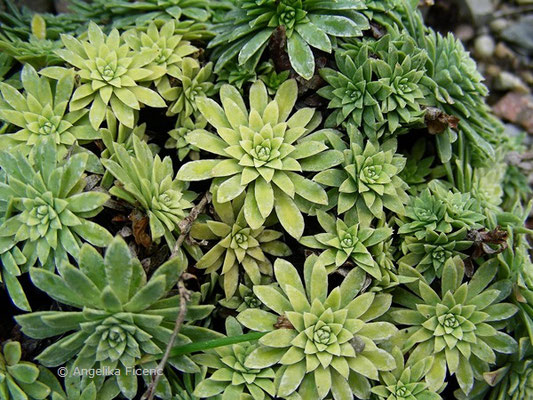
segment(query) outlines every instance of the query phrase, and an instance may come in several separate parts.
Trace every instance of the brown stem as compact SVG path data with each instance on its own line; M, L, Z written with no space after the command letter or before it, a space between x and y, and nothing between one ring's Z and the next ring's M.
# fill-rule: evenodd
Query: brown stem
M156 374L152 376L152 380L146 391L141 398L141 400L153 400L157 387L169 358L177 336L184 322L187 309L187 303L190 297L189 293L184 284L184 275L179 277L178 288L180 300L180 305L174 328L168 344L167 345L163 356L156 369ZM205 208L211 199L211 195L207 192L199 203L193 208L188 216L179 223L180 234L172 250L170 258L176 257L183 243L190 231L194 222Z

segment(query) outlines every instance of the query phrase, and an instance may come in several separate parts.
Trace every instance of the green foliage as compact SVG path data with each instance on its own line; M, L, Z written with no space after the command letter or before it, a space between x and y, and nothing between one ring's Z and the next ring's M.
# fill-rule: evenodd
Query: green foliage
M144 355L162 353L172 331L173 321L179 306L179 296L165 297L188 264L183 256L171 259L159 267L148 281L140 262L132 256L125 242L117 237L109 245L104 258L92 247L86 244L82 248L79 255L79 269L67 263L59 264L59 276L49 271L34 268L30 271L33 283L57 301L83 311L44 311L18 316L17 321L26 335L39 339L67 334L46 348L37 358L45 366L59 366L73 358L73 368L99 368L118 369L122 372L107 379L115 379L122 393L128 398L133 398L137 392L137 377L130 371ZM204 318L211 312L213 306L189 305L186 320L192 321ZM195 372L199 369L186 355L171 360L172 365L182 371ZM188 330L189 335L210 335L209 331L203 332L204 328L190 326ZM185 332L178 335L177 343L185 344L192 342ZM171 391L164 378L160 389L163 393Z
M174 78L179 80L182 74L181 67L185 57L189 56L198 51L198 49L187 41L182 39L182 35L175 34L176 28L176 24L175 20L170 20L162 26L159 30L154 22L150 23L145 33L138 30L130 30L124 34L124 39L131 49L139 53L156 49L158 53L155 59L149 64L143 67L154 72L149 77L149 81L154 81L156 87L161 95L164 89L170 87L170 79Z
M449 114L459 117L459 130L464 133L468 144L477 154L476 160L479 164L484 159L493 159L495 154L493 145L499 143L503 129L501 124L490 112L489 107L485 104L484 99L488 92L487 88L482 82L483 78L477 70L475 62L465 50L461 42L449 34L445 37L431 30L424 40L424 46L429 55L428 73L435 83L433 93L436 104ZM450 160L452 152L451 143L455 142L457 134L447 127L445 132L436 136L439 157L443 163Z
M116 161L110 159L103 159L102 161L107 170L121 183L110 189L111 194L141 208L147 215L150 221L150 230L153 241L164 237L171 246L175 240L173 234L180 231L179 226L180 221L186 217L196 194L187 190L187 185L175 178L170 157L166 157L162 160L158 155L154 156L147 143L142 141L136 136L132 136L133 146L133 154L128 153L124 145L114 143L114 150Z
M406 330L401 330L400 339L404 353L414 347L406 365L413 365L424 358L429 354L433 354L434 361L425 378L429 389L436 391L443 387L447 371L456 377L462 391L467 394L472 390L475 378L487 371L490 364L496 363L496 352L512 355L517 349L517 343L512 337L501 331L506 322L519 310L515 305L501 301L510 295L511 281L501 280L493 283L498 268L497 263L492 260L485 263L478 269L469 282L463 283L464 267L459 257L448 260L443 268L440 295L436 292L420 277L420 281L409 285L412 293L400 288L394 297L394 301L405 308L391 308L390 316L395 323L408 326ZM416 271L411 269L411 273L417 275Z
M98 214L109 197L106 193L93 191L83 192L86 185L84 174L89 156L85 153L77 153L64 162L58 156L56 146L52 138L47 138L36 145L34 161L29 161L19 151L12 154L8 152L0 152L0 166L7 174L7 183L1 183L1 199L8 204L8 212L3 223L0 227L0 236L2 240L1 253L18 243L23 246L22 251L27 260L27 266L33 266L38 258L40 264L52 270L67 259L68 254L77 257L83 239L97 246L105 246L112 237L106 229L88 219Z
M240 66L254 70L272 35L280 29L285 32L287 39L287 51L291 66L297 74L306 79L312 78L315 70L315 61L311 47L330 53L337 37L362 37L362 31L369 28L368 20L359 11L365 8L364 3L358 0L345 0L333 2L302 0L261 1L251 0L238 0L235 5L235 9L225 22L216 27L220 34L211 41L208 47L215 48L213 59L217 60L215 71L219 72L229 61L236 58Z
M185 119L181 118L177 119L175 128L168 132L169 136L170 136L165 143L165 148L170 149L176 149L180 161L183 161L187 156L192 160L199 160L199 148L189 143L188 134L198 129L205 129L207 125L207 121L202 115L195 117L190 117Z
M448 260L455 256L465 259L467 255L461 252L471 247L472 243L467 237L467 230L463 227L462 229L449 233L436 232L429 229L424 232L424 236L419 239L415 236L407 236L402 243L402 250L405 255L399 260L399 263L404 263L410 266L416 267L416 270L423 274L426 279L431 283L435 277L440 278L445 264Z
M198 115L199 106L196 100L202 97L208 96L212 96L216 91L213 81L214 77L212 73L212 63L209 63L202 67L197 60L187 57L183 60L182 67L182 72L179 76L182 85L174 87L168 81L164 85L160 85L160 90L164 98L173 102L168 109L167 114L172 116L178 114L181 121L185 121L185 119L193 115Z
M115 380L106 380L104 375L95 376L89 384L83 384L83 378L79 372L74 366L72 361L67 364L66 369L67 374L64 380L64 391L59 383L54 382L55 376L50 373L51 376L47 375L45 381L43 376L43 382L47 382L52 390L51 400L114 400L120 393L120 389Z
M184 18L202 22L207 21L210 15L209 6L209 1L205 0L149 0L137 1L133 3L125 0L95 0L93 4L89 6L80 4L80 2L76 1L79 7L87 13L92 13L100 17L104 16L108 18L112 21L112 26L121 29L133 26L144 26L154 21L160 25L169 21L178 20Z
M413 40L405 34L397 36L388 33L376 42L364 42L355 50L337 51L335 56L338 71L327 68L321 70L320 74L330 84L317 92L329 101L328 108L336 110L326 119L326 126L335 127L348 120L368 137L372 139L404 132L406 127L421 122L424 114L420 106L424 97L425 71L426 53L418 48Z
M337 196L337 210L338 214L347 213L352 214L357 213L359 220L364 221L369 221L374 217L384 219L384 207L400 215L405 213L404 205L408 199L406 192L407 186L398 175L405 165L405 158L396 153L396 139L386 140L381 146L368 140L364 146L362 136L356 135L351 137L351 148L343 150L344 160L341 165L342 169L332 168L318 173L313 180L323 185L336 187L333 195Z
M420 0L73 0L67 0L70 14L38 14L4 0L0 12L0 281L3 303L0 339L20 340L27 360L36 354L41 367L21 360L19 344L8 341L0 355L0 400L104 400L150 398L149 391L162 400L354 400L524 400L532 397L533 273L529 235L531 157L522 136L508 138L487 104L488 89L464 46L451 35L444 36L425 26ZM151 373L163 362L159 385L153 389Z
M240 67L234 62L233 62L226 65L218 74L217 85L219 81L221 85L222 84L226 83L234 86L239 89L242 94L242 88L244 84L250 82L254 82L257 78L255 71Z
M3 345L3 351L0 351L0 400L22 399L29 400L40 400L47 399L51 391L50 387L41 381L43 368L39 368L35 364L25 361L21 361L22 353L21 347L19 342L9 341Z
M101 138L99 132L91 127L86 109L69 112L67 110L74 86L74 74L67 70L56 83L45 77L39 77L33 66L27 65L22 69L21 78L24 90L23 94L19 93L16 89L5 83L0 83L0 117L21 129L16 133L0 135L0 149L20 150L24 155L31 153L34 157L32 150L37 142L42 138L50 137L58 146L58 157L63 158L67 152L68 147L80 142L93 140Z
M199 400L199 397L194 395L194 391L197 385L203 380L204 380L207 374L207 367L201 367L201 372L193 374L185 374L179 377L174 373L168 372L170 384L172 388L173 395L172 400ZM214 400L221 400L221 395L210 397Z
M531 366L533 362L533 350L529 338L521 338L519 341L518 351L510 358L509 362L502 367L494 371L484 373L483 377L494 389L489 396L489 400L500 400L507 399L511 400L526 399L533 396L533 370Z
M197 263L196 268L205 269L207 274L216 271L222 267L222 275L224 279L224 290L227 298L232 297L237 289L239 280L239 268L243 269L250 279L252 284L261 284L261 275L272 275L272 265L265 253L279 257L291 255L289 247L284 243L278 240L282 237L282 233L262 227L258 229L251 229L245 220L243 207L245 199L244 192L231 202L222 204L217 201L217 189L213 189L213 206L221 221L209 220L204 223L196 223L191 230L191 235L194 239L209 240L219 240Z
M106 128L99 129L100 131L105 148L101 153L100 156L103 160L109 158L114 161L117 161L117 157L115 149L115 143L123 145L126 150L132 155L134 151L133 140L134 136L141 140L149 140L145 133L146 129L146 123L139 125L138 127L136 123L134 128L129 128L118 122L111 110L107 110L106 117ZM113 183L113 177L110 172L106 170L102 179L101 185L107 189L111 187Z
M390 294L360 293L365 280L365 273L359 269L353 269L346 277L343 283L328 293L327 272L324 266L314 255L305 261L303 283L296 269L288 262L278 259L274 265L275 276L280 288L264 285L254 286L254 294L273 312L256 309L243 310L237 318L246 328L268 333L259 340L261 346L250 353L244 363L247 368L265 369L272 366L277 367L275 383L278 397L287 398L298 393L300 399L323 399L330 394L337 399L350 399L354 395L365 398L369 396L370 386L368 379L377 380L379 371L392 371L396 366L392 355L377 345L396 333L396 328L388 322L369 322L384 314L389 309L392 298ZM283 320L283 327L274 329Z
M330 215L320 210L317 213L318 220L320 225L325 232L312 236L306 236L301 239L302 244L309 247L326 250L319 255L318 260L331 272L345 263L349 260L376 279L381 280L382 276L379 266L373 258L368 248L379 244L387 240L392 235L392 229L388 227L383 227L375 229L366 224L362 224L355 218L348 216L344 220L336 219Z
M406 165L399 175L405 183L407 183L409 187L408 192L413 195L417 195L425 186L431 175L432 177L436 169L431 167L433 166L435 156L429 156L425 157L427 149L427 145L426 141L423 137L415 142L410 153L406 155Z
M430 235L430 231L440 234L449 234L452 230L464 228L471 229L478 229L482 226L479 222L484 222L485 218L481 212L480 204L467 193L454 192L450 190L446 190L438 181L434 181L429 184L431 191L428 187L416 197L411 197L406 209L405 221L400 222L399 234L414 234L418 240L422 240Z
M31 309L23 289L17 278L27 270L26 265L27 259L16 244L8 237L2 237L0 240L0 261L1 265L0 276L0 283L4 284L13 303L19 308L26 311L30 311ZM0 226L4 222L8 204L7 198L0 198ZM0 169L0 185L5 187L7 180L5 172Z
M220 91L223 108L210 98L197 98L199 111L217 131L217 136L205 130L197 130L188 135L189 142L201 149L224 157L219 159L205 159L186 163L178 173L178 178L185 181L198 181L218 177L217 202L229 202L245 191L244 216L250 228L257 230L274 210L284 229L295 238L301 237L304 229L304 220L295 200L298 196L310 202L327 205L327 194L321 186L297 173L301 171L318 171L339 164L341 160L341 151L331 150L322 142L313 140L300 141L316 127L318 121L312 108L300 109L289 118L297 97L296 80L289 80L281 85L274 99L270 100L265 85L260 81L253 84L250 90L250 112L246 107L240 92L228 85L223 86Z
M265 84L270 95L273 95L278 90L282 83L288 79L290 75L290 71L286 70L278 73L270 62L265 62L259 66L259 72L262 74L258 76Z
M88 40L81 40L69 35L64 35L60 38L67 49L56 50L56 54L74 67L74 71L80 78L82 84L76 89L69 105L70 111L76 111L90 105L89 118L92 127L98 130L106 115L106 109L110 108L120 122L129 128L133 128L136 110L140 110L140 103L152 107L166 107L165 101L154 91L137 83L150 80L157 76L149 66L159 55L159 48L145 48L141 51L135 51L126 44L115 28L107 37L95 23L91 22L88 29ZM40 72L44 75L55 78L64 74L64 69L59 67L50 67Z
M275 392L274 380L275 374L273 368L251 368L246 366L246 361L249 355L259 347L256 342L246 342L239 344L218 348L211 352L195 356L194 360L199 364L208 367L214 371L209 377L201 381L194 390L194 394L201 398L212 398L222 393L222 398L241 398L243 392L249 393L254 400L271 399ZM234 317L228 317L225 322L227 335L232 336L243 335L242 327Z
M397 347L393 347L392 354L396 362L396 368L390 372L385 371L380 373L380 380L383 385L375 386L370 390L380 399L393 400L442 400L442 397L436 393L428 390L428 385L423 379L430 369L433 361L431 356L424 358L410 366L405 366L402 351Z
M415 0L364 0L367 8L364 13L370 20L385 28L389 32L395 32L404 29L416 39L419 27L415 25L421 21L413 16L419 17L416 13L420 3Z

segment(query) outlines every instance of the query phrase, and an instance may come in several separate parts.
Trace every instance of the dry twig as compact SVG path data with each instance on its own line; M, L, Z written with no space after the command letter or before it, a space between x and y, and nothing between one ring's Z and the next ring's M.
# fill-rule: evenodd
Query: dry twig
M178 286L180 301L179 311L171 337L167 345L163 356L156 369L157 373L152 376L152 381L146 391L141 398L141 400L153 400L155 395L157 386L160 380L174 344L176 338L184 322L187 308L187 303L190 297L189 292L185 287L184 281L188 273L183 273L178 282ZM180 230L180 235L177 240L171 253L170 258L176 257L184 241L189 233L194 222L205 208L211 199L211 195L207 192L203 197L199 204L194 207L186 218L180 222L179 226Z

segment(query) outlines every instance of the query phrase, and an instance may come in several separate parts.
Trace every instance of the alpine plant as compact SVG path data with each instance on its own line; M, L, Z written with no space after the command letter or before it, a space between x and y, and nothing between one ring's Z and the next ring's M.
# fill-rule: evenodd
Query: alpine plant
M463 228L474 229L479 229L487 218L483 213L483 207L484 203L476 196L477 192L467 193L462 193L455 189L448 188L442 181L434 180L427 185L435 197L446 206L445 221L457 229ZM495 186L486 180L482 186L491 188ZM491 193L489 188L487 198L492 194L497 199L496 193Z
M237 59L239 64L249 69L254 69L273 35L281 30L287 37L287 51L291 66L297 74L308 80L312 78L315 70L315 60L312 47L330 54L337 38L354 37L362 36L364 30L369 29L369 21L360 11L366 8L364 2L359 0L335 0L330 2L306 0L285 0L275 1L237 0L235 6L235 10L227 16L226 22L215 28L219 33L207 46L215 49L211 57L217 61L215 71L220 71L231 59Z
M175 79L179 80L182 73L181 67L185 57L189 56L198 51L198 49L187 41L182 39L182 35L175 34L176 26L175 20L171 20L158 29L154 22L150 23L145 32L134 30L130 30L124 34L124 41L136 52L141 53L146 50L150 51L156 48L157 52L157 56L152 62L143 67L153 72L146 80L153 81L160 94L162 94L162 89L171 87L170 80Z
M101 7L108 12L113 26L119 29L132 26L144 26L155 20L159 25L171 21L178 21L182 20L186 22L198 21L202 22L207 21L210 16L209 3L207 0L146 0L138 1L133 3L125 0L95 0L96 5L89 8Z
M464 228L449 233L437 232L430 230L425 231L424 236L419 239L415 236L409 236L405 237L401 244L401 250L405 255L399 259L399 262L415 267L417 271L421 273L431 283L434 279L442 276L444 266L448 260L456 256L462 259L466 259L468 255L463 252L472 246L472 241L467 238L468 231Z
M511 281L502 280L493 282L498 270L497 260L489 260L479 267L469 282L463 282L465 272L463 262L456 257L447 261L443 269L440 294L435 292L421 276L419 281L409 285L410 290L397 289L393 301L404 308L391 307L390 316L395 323L408 327L401 330L400 339L404 353L411 350L407 365L412 366L430 354L434 354L434 362L425 377L429 390L436 391L443 387L447 371L451 375L455 375L462 391L467 395L472 390L475 379L481 379L482 374L496 362L496 353L511 354L517 351L517 343L512 337L500 330L519 309L514 305L500 301L508 297L512 289ZM416 271L411 270L411 275L417 275Z
M339 167L327 169L318 173L312 180L326 186L334 187L332 199L336 199L338 213L356 214L359 220L369 222L373 218L384 219L384 208L401 215L405 214L405 205L409 198L406 192L408 186L399 176L405 165L405 158L396 153L397 143L396 139L389 139L380 145L376 142L365 140L358 134L352 137L351 146L343 151L343 161Z
M131 371L144 356L162 353L172 333L172 328L179 306L179 295L164 298L187 266L186 258L180 256L172 258L157 269L148 280L139 260L132 256L126 243L118 237L110 241L104 257L88 244L83 245L78 258L79 268L68 263L58 264L59 276L43 269L32 268L30 272L33 283L55 300L71 307L73 311L42 311L18 316L17 321L25 335L37 339L62 336L38 355L36 359L45 366L56 367L73 360L71 367L119 370L121 374L115 374L107 379L115 380L123 395L130 400L137 394L137 376ZM192 342L188 335L212 338L222 336L211 333L207 329L190 325L178 335L176 343L183 344ZM180 371L197 373L200 369L187 355L170 358L169 363ZM214 306L189 304L186 321L205 318ZM163 395L171 392L168 382L164 376L159 389ZM156 368L155 361L143 364L147 368ZM85 379L83 385L89 385L93 379Z
M77 258L83 239L96 246L105 247L113 237L105 228L89 219L100 213L105 202L109 199L109 195L95 191L83 192L86 185L85 173L88 157L87 153L74 154L67 160L60 160L53 138L48 137L36 145L34 161L30 161L20 152L0 152L0 167L6 172L7 182L0 184L0 198L12 206L0 227L0 241L2 245L0 253L18 244L27 260L27 266L33 266L38 259L39 264L51 270L68 259L68 254Z
M267 332L259 341L261 346L250 353L244 363L245 367L257 369L276 367L276 396L283 398L289 398L316 399L332 398L336 400L348 400L354 397L368 398L370 394L370 380L378 380L380 371L392 371L396 366L393 356L381 347L381 343L395 334L398 330L389 322L370 322L382 315L389 309L392 299L390 294L361 293L365 280L365 271L356 268L350 271L342 283L328 293L328 274L323 264L314 256L309 256L305 262L302 281L296 268L286 261L279 259L274 263L274 271L279 288L268 285L257 285L253 288L255 295L271 310L248 309L241 312L236 319L252 331Z
M435 104L444 111L459 118L458 129L465 134L467 146L475 150L476 157L471 162L484 164L482 160L493 159L495 155L494 145L499 144L503 128L501 122L493 116L484 100L488 93L488 88L484 85L482 75L478 72L475 61L471 58L461 42L452 35L443 36L431 30L424 40L424 45L429 56L428 73L434 82L432 86ZM457 133L448 127L443 133L436 136L438 153L442 162L450 161L452 154L451 144L457 140Z
M0 352L0 400L22 399L27 400L41 400L48 399L51 392L51 388L41 381L41 371L45 369L27 361L21 361L22 351L20 343L13 341L8 341L3 345L3 349Z
M302 237L301 242L304 246L324 250L318 257L319 262L327 268L329 272L332 272L347 262L351 262L378 280L382 280L382 275L380 267L373 257L369 250L370 247L380 244L390 238L392 234L392 229L388 227L374 228L366 224L361 224L357 219L348 217L343 220L337 219L323 211L317 210L317 217L320 225L325 232L312 236L306 236Z
M194 360L200 365L205 366L214 371L207 378L198 383L193 394L199 397L212 399L216 395L222 394L222 399L239 399L245 393L255 400L270 399L275 395L274 379L275 375L273 368L252 368L246 367L247 356L259 347L256 341L254 342L246 342L217 348L212 351L194 356ZM237 336L243 334L242 327L234 317L228 317L225 322L227 336Z
M149 219L150 233L154 241L164 237L168 244L172 246L175 240L174 233L180 233L179 224L188 214L188 210L193 206L191 202L197 195L193 192L187 191L187 184L178 180L174 175L172 163L170 157L165 157L162 161L159 155L154 156L146 142L140 140L137 136L133 136L133 154L128 153L124 146L115 142L114 147L116 160L103 158L102 162L106 168L118 181L110 190L110 194L124 200L133 205L137 206L146 213Z
M201 149L221 157L217 159L206 159L190 162L182 166L176 177L184 181L200 181L218 177L217 202L222 203L231 201L245 191L244 217L251 229L258 229L274 211L284 229L293 237L301 238L304 228L304 219L296 201L299 197L319 205L327 205L328 199L325 190L318 184L303 176L301 171L320 171L341 163L342 152L331 150L320 140L300 141L314 130L320 119L312 108L302 108L289 117L297 99L297 85L295 80L288 80L281 85L272 101L269 97L265 85L260 81L254 82L249 91L250 112L246 107L241 94L233 86L225 85L219 90L223 108L210 98L197 98L198 109L215 129L217 135L201 129L188 134L189 142Z
M12 302L19 308L26 311L30 311L31 307L27 299L23 288L17 278L27 271L26 258L18 246L8 237L2 237L0 240L0 283L4 284L7 291ZM9 199L4 197L0 197L0 227L4 221L9 201ZM4 171L0 169L0 187L6 184L7 179Z
M373 140L382 136L388 136L405 132L407 127L421 123L424 112L420 107L425 93L423 83L430 78L425 77L427 57L426 53L417 48L414 40L405 35L397 35L388 34L375 42L364 42L355 49L349 50L337 50L335 57L339 72L329 68L320 69L320 74L329 85L319 90L318 94L329 100L328 108L334 109L326 121L326 126L334 127L346 122L361 128L363 134Z
M399 347L393 347L392 351L396 364L396 368L392 371L386 371L380 372L380 381L381 385L376 385L371 388L372 393L380 400L443 400L440 395L432 391L428 390L428 385L424 378L431 368L433 360L431 356L426 357L410 366L406 366L404 362L404 356Z
M135 120L135 126L133 129L127 127L118 121L114 115L110 110L107 110L106 117L106 128L99 129L100 131L105 148L99 156L103 159L107 159L109 158L114 161L117 161L117 157L115 149L115 143L122 145L130 154L134 154L133 138L134 136L141 140L148 140L146 133L146 122L138 126ZM106 169L101 182L101 186L108 189L112 186L114 178L112 174Z
M494 388L488 396L488 400L502 400L506 399L513 400L526 399L533 396L533 371L532 367L533 361L533 349L529 338L522 337L519 341L518 351L510 357L507 363L500 368L496 370L484 373L483 376L486 382Z
M213 204L216 213L221 221L211 220L194 224L191 230L191 235L194 239L205 240L219 239L217 243L197 262L196 268L205 269L205 273L212 273L222 267L222 276L224 280L224 291L227 298L231 298L236 292L239 282L239 271L243 269L250 279L252 284L261 284L262 275L272 276L272 265L265 253L279 257L291 255L291 249L284 243L278 239L282 238L282 233L263 227L252 229L248 226L244 217L244 207L245 196L243 192L233 201L221 204L216 199L218 190L214 189Z
M0 400L107 400L124 399L199 400L533 400L533 280L530 173L533 169L525 133L509 136L487 102L488 88L467 48L451 34L443 35L425 24L429 0L68 0L69 14L37 13L13 0L0 2Z
M154 90L138 84L158 75L148 66L159 56L158 48L146 48L141 51L136 51L128 46L115 28L109 35L105 35L99 26L90 21L88 29L88 40L77 39L70 35L62 35L61 39L66 49L60 49L55 52L67 63L73 66L74 72L79 77L81 84L75 91L69 104L69 111L76 111L81 110L90 105L89 118L92 128L98 129L106 117L106 111L109 107L120 122L132 129L134 124L135 114L142 104L152 107L165 107L166 103ZM41 71L42 74L53 78L64 73L65 68L59 67L50 67Z
M0 149L13 151L20 150L24 155L33 154L32 150L40 139L51 137L58 147L58 156L63 159L69 147L80 142L95 140L100 138L99 132L90 126L88 114L88 110L84 109L68 112L68 108L75 82L74 74L70 71L66 71L56 82L45 77L39 77L36 71L30 64L26 64L22 70L21 79L24 91L21 93L12 86L6 83L0 83L0 118L19 128L16 132L0 135Z
M189 133L197 129L205 129L207 125L207 120L202 115L196 116L198 117L180 118L176 120L175 128L168 132L169 137L165 143L164 147L167 149L175 149L179 160L182 161L187 157L192 160L198 160L200 157L199 148L189 143L188 138Z
M217 92L214 83L214 75L212 74L213 64L209 63L203 66L196 60L187 56L183 61L182 66L182 71L180 75L180 79L181 85L175 86L171 85L170 81L159 84L159 89L163 97L173 103L168 107L167 115L172 116L179 114L179 121L185 121L186 118L199 115L197 98L213 96Z

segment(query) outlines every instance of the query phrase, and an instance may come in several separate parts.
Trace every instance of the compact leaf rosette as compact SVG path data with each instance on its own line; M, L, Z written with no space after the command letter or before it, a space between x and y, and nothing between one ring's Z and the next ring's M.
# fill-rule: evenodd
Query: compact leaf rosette
M485 100L489 91L466 47L451 34L444 36L425 24L419 0L92 0L67 0L70 14L37 14L8 0L0 12L0 143L0 400L269 400L528 400L533 398L533 270L528 219L531 211L526 142L521 134L509 137Z

